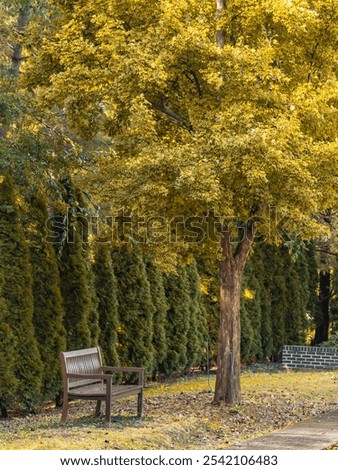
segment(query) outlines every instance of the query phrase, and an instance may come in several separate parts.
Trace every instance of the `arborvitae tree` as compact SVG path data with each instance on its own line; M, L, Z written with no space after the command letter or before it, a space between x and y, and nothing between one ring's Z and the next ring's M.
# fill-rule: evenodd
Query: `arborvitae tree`
M148 375L152 373L154 361L153 334L153 317L155 309L151 299L150 287L145 266L141 252L138 248L126 244L112 250L113 265L118 287L118 307L120 324L118 334L118 354L122 365L131 365L144 367Z
M310 287L312 283L310 280L310 261L308 255L308 245L302 242L299 252L296 257L295 262L295 266L300 283L300 289L302 308L305 318L305 313L307 310L308 305L311 294L310 291ZM303 327L304 332L308 324L306 321Z
M13 403L15 397L18 384L15 374L15 352L16 344L15 337L11 328L8 323L8 309L3 294L4 277L2 271L2 265L0 265L0 342L1 346L0 351L0 405L1 417L5 418L8 417L8 409Z
M54 398L61 389L59 352L66 349L66 332L63 323L64 312L61 291L61 283L56 253L52 244L46 241L46 223L48 216L46 205L42 195L31 197L29 218L30 222L28 231L30 251L30 261L32 269L34 306L33 323L40 353L43 358L42 391L44 398Z
M75 195L76 219L76 229L79 231L82 242L82 256L86 270L87 282L90 298L90 302L88 320L88 324L90 329L91 343L94 345L98 344L100 332L99 327L98 298L96 292L95 279L95 275L92 269L92 263L91 261L93 257L92 248L89 237L91 216L92 212L88 208L82 192L76 187L74 191Z
M168 349L166 332L167 318L167 314L169 307L165 293L163 278L163 274L156 267L149 256L144 259L145 260L147 275L150 285L150 290L153 304L155 309L153 317L153 325L154 333L153 337L154 355L154 364L153 369L155 374L160 371L167 354Z
M253 252L251 257L247 264L244 276L243 285L241 319L243 330L241 346L241 355L247 362L253 359L258 360L263 358L261 333L262 323L261 289L263 281L261 263L262 265L261 252L258 250ZM247 346L246 348L243 341L246 337ZM249 345L249 338L250 340L250 348Z
M103 356L106 364L118 366L119 362L117 351L117 334L119 322L118 319L117 282L115 276L111 256L111 248L109 244L101 243L95 243L95 257L93 266L93 270L95 274L95 284L98 301L99 323L100 330L99 337L99 343L102 349Z
M63 245L59 262L61 281L61 289L65 312L64 321L67 337L67 350L86 348L97 343L96 338L92 340L90 320L92 313L93 294L88 281L88 264L86 250L83 245L83 221L78 222L77 215L76 199L73 185L68 178L63 183L65 194L65 201L69 206L66 222L65 231L65 239Z
M254 336L254 332L251 321L249 313L247 309L247 302L242 300L240 309L241 319L241 360L246 363L250 362L252 355L252 347Z
M100 334L99 321L99 315L98 308L99 302L96 291L95 286L95 275L92 269L92 265L89 260L88 255L88 251L85 251L84 255L87 271L87 279L90 296L91 301L90 304L90 310L88 319L90 331L91 341L91 345L97 345L99 341Z
M272 359L279 359L284 344L286 339L285 326L285 314L287 307L287 292L285 280L285 276L283 258L281 257L280 248L267 245L264 250L264 262L267 278L267 282L269 285L271 304L272 347Z
M310 294L309 293L309 275L306 257L305 256L304 247L301 246L295 255L295 259L286 253L284 254L285 264L285 275L288 294L287 299L288 305L285 317L286 341L290 344L304 344L306 336L306 331L308 324L306 310Z
M169 309L167 317L167 333L168 353L163 365L163 372L168 375L174 372L183 372L186 368L189 361L187 355L188 338L187 333L189 329L190 301L190 295L188 275L184 268L178 266L177 273L172 273L164 275L164 282L166 295L169 305Z
M303 313L301 293L301 285L295 264L289 257L284 254L285 268L285 283L287 291L285 317L284 315L285 323L285 330L286 336L284 341L288 344L302 344L304 341L304 331L307 325L303 321Z
M261 284L262 280L258 278L256 274L255 274L252 279L250 284L250 288L253 293L253 297L248 303L248 311L250 316L251 322L253 329L253 340L251 353L253 358L256 360L261 360L263 356L261 335L262 325L262 316L261 293Z
M206 324L206 312L203 303L201 293L200 279L195 260L190 265L185 268L188 277L190 302L189 322L187 344L187 370L193 366L201 365L205 349L207 329Z
M31 409L39 402L41 394L41 385L42 365L34 332L33 319L32 276L29 261L29 253L18 215L12 183L9 175L1 176L0 189L0 265L4 281L3 288L3 294L8 310L8 317L7 322L12 330L15 337L14 368L15 375L18 381L18 387L16 391L16 401L26 408Z
M319 280L318 271L319 273L318 265L316 257L316 246L314 241L306 243L306 252L308 271L308 279L309 295L307 307L308 312L311 319L318 323L319 311L319 305L318 292Z
M202 259L197 259L198 271L200 276L201 284L202 301L205 313L206 321L206 337L205 346L208 341L208 344L210 363L216 364L217 356L217 346L219 322L219 282L217 274L217 269L212 265L205 263Z
M333 302L336 296L332 294L335 292L334 283L335 279L334 272L335 272L334 267L336 263L332 261L337 257L332 257L330 254L331 250L330 243L318 242L317 251L318 249L318 257L317 261L318 265L317 269L318 269L317 279L318 283L318 298L315 304L317 308L313 315L315 326L315 333L313 341L313 344L318 345L328 340L330 329L330 319L333 306L335 311L335 305ZM332 252L334 253L334 248L332 248Z
M273 352L272 324L271 316L271 295L267 280L265 278L261 286L260 296L261 304L261 334L262 354L263 358L268 359L272 356Z

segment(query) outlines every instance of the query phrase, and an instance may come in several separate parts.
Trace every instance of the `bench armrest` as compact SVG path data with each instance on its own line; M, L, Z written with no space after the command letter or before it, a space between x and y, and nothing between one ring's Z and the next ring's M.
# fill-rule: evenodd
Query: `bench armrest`
M66 376L67 380L68 378L87 379L110 381L109 380L111 381L112 377L110 374L87 374L71 373L67 373Z
M138 378L138 384L143 386L144 384L144 375L145 369L140 367L118 367L108 366L104 366L100 369L104 372L108 372L117 373L121 372L132 373L137 373L139 377Z

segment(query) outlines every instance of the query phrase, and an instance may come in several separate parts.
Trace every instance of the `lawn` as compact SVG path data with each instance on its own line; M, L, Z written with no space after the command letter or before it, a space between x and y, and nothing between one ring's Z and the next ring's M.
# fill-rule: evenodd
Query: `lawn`
M134 419L136 408L136 397L131 397L113 403L113 422L111 428L105 429L102 424L103 420L92 415L96 404L88 402L73 402L70 407L69 420L66 425L59 425L61 411L50 405L40 408L35 415L13 416L8 420L0 420L0 449L210 449L223 449L243 440L261 435L299 421L337 408L338 386L338 371L320 371L289 372L277 370L271 371L258 369L254 371L243 371L242 376L242 405L233 407L216 407L211 404L212 394L208 389L208 382L205 376L198 375L178 380L174 382L148 385L145 394L143 420ZM215 384L211 378L211 388Z

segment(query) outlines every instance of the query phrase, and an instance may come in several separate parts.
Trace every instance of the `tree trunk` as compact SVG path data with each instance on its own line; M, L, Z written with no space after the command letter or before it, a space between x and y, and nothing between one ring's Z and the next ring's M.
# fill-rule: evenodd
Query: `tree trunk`
M330 270L320 271L319 293L320 307L321 319L320 323L316 327L315 337L314 340L314 344L319 344L323 342L328 340L330 315L329 311L330 301L331 283L331 279Z
M216 0L216 16L218 20L221 19L224 10L226 6L226 1L224 0ZM222 29L218 29L216 35L217 45L222 48L224 47L225 43L225 37L224 30Z
M240 389L240 305L241 275L235 262L230 262L227 260L221 260L221 267L220 304L220 321L218 341L217 374L214 401L216 403L224 402L230 404L239 404L241 398Z
M247 225L247 230L243 239L237 246L234 252L229 229L223 231L221 243L223 257L220 263L220 322L218 340L217 370L215 390L213 404L239 404L241 399L240 378L240 309L241 281L246 261L250 251L254 236L255 230L254 224Z
M17 32L19 37L18 42L13 45L12 64L14 70L16 75L19 75L21 62L23 60L22 53L22 45L20 35L22 35L26 28L29 21L30 15L30 6L28 2L27 4L21 7L18 13Z
M19 38L18 42L12 45L13 49L12 58L11 56L12 64L12 69L16 77L19 76L20 68L21 61L23 60L22 53L22 45L20 39L20 35L23 34L27 25L29 20L30 8L28 3L20 9L18 13L17 27L17 31ZM0 137L6 140L9 129L9 125L6 121L0 124Z

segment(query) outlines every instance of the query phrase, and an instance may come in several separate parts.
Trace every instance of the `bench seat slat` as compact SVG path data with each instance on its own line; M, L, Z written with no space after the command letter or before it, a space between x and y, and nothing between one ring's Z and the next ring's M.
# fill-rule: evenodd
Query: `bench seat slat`
M105 398L106 394L106 383L96 384L80 387L77 389L72 389L69 394L70 397L74 396L78 397L89 396L101 397ZM140 393L142 389L142 386L134 385L113 385L112 388L112 393L111 391L112 396L117 397L123 394L124 396Z

